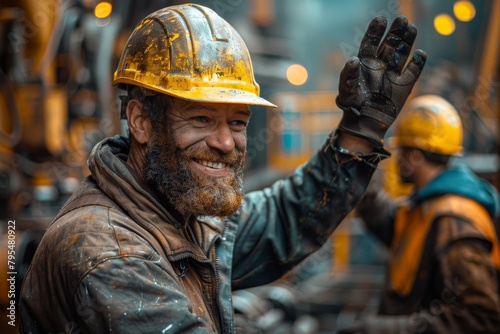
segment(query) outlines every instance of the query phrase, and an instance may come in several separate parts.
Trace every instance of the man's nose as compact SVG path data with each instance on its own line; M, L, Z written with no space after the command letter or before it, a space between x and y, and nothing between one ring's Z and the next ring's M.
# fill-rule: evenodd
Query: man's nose
M224 153L228 153L232 151L235 147L235 143L232 132L227 124L219 124L215 130L213 134L211 134L207 140L207 145L212 148L218 149L220 151Z

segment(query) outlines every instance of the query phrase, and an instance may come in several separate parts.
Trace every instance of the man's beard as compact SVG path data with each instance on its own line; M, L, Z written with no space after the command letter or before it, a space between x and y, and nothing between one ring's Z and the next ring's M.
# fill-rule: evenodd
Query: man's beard
M192 214L200 216L230 216L235 213L241 204L243 198L242 183L242 174L244 159L244 152L239 151L235 148L231 153L225 154L210 148L205 151L201 151L193 147L182 149L178 147L169 129L168 133L154 134L146 153L145 165L143 171L146 181L154 187L158 192L167 197L171 205L183 215ZM190 169L189 164L193 159L222 162L231 165L232 172L224 177L211 177L199 171Z

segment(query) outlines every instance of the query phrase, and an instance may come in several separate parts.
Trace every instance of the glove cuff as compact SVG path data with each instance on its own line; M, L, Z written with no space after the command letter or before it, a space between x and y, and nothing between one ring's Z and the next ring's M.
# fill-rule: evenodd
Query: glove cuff
M380 149L376 147L376 151L371 153L366 154L358 152L352 152L338 145L337 141L339 129L336 129L330 134L323 148L323 152L327 152L329 151L334 153L334 155L347 158L356 160L369 166L376 169L380 161L387 158L391 155L389 152L382 148Z
M372 109L363 109L362 112L367 112L367 115L361 114L360 116L356 115L360 112L348 111L344 110L343 116L339 123L338 128L343 131L354 136L359 137L368 141L380 152L387 155L390 155L388 151L384 148L384 137L390 124L385 122L389 120L390 116L384 115L383 120L373 117L377 115L377 111Z

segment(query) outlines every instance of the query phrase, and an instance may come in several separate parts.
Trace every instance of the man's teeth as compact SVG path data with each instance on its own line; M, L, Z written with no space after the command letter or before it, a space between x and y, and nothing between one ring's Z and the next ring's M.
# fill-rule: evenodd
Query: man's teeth
M197 160L197 162L205 166L210 167L216 169L221 169L225 167L226 167L226 163L224 163L218 162L220 163L214 162L203 160Z

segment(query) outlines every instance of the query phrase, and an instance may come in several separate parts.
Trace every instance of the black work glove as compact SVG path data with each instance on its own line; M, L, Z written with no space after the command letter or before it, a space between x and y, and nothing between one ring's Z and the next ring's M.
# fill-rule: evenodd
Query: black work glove
M404 16L400 16L395 19L389 31L381 43L380 43L387 26L387 19L379 16L372 20L361 42L358 56L348 60L340 74L339 91L336 101L339 108L343 110L343 116L339 124L339 129L370 141L376 148L385 152L383 147L385 133L400 112L423 68L426 61L426 53L421 50L416 50L408 65L403 69L408 58L417 33L416 27L408 22Z

